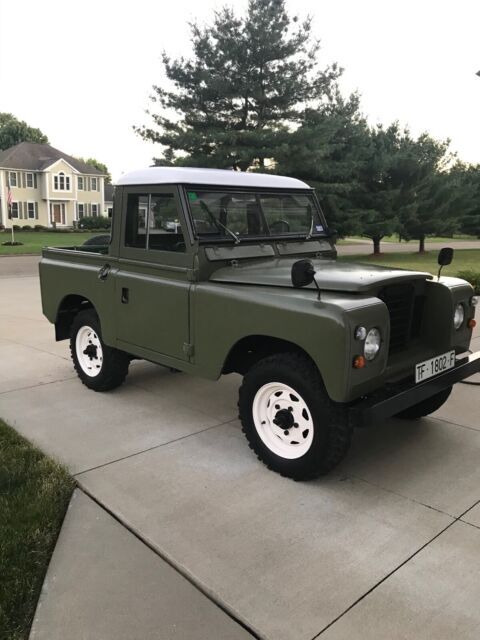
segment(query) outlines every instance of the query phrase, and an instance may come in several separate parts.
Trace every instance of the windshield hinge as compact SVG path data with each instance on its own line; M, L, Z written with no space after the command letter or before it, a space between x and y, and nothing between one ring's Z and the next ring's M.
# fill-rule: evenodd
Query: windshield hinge
M189 358L193 356L194 352L194 345L190 343L183 343L183 351L186 357Z
M232 259L230 262L230 263L233 268L237 268L239 265L239 261L236 259Z

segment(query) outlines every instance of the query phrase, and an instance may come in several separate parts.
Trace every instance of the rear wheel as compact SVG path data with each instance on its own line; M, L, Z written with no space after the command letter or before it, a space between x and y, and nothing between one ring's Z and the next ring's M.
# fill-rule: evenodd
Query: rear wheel
M405 410L395 415L399 418L414 420L428 415L438 410L448 399L452 390L452 385L444 390Z
M321 380L318 370L307 357L296 353L284 353L267 357L256 364L245 375L239 394L239 416L249 444L260 460L269 468L284 476L299 480L310 479L326 473L336 466L345 455L349 447L351 439L351 429L348 422L347 413L342 407L331 402Z
M130 358L127 353L108 346L103 342L99 320L97 314L91 308L77 314L72 324L70 336L70 349L74 367L83 384L94 391L107 391L117 387L123 383L128 373Z

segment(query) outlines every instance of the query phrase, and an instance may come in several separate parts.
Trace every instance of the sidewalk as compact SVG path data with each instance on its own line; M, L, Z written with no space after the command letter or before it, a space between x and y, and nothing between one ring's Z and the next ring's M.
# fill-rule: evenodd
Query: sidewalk
M251 635L271 640L311 640L315 638L361 640L478 638L480 585L480 389L458 384L447 404L431 418L409 423L393 419L355 433L353 449L341 467L325 479L298 484L267 471L249 451L237 421L236 399L239 377L229 375L218 383L195 379L140 361L133 363L125 385L112 393L96 394L83 387L73 374L66 342L54 343L53 329L41 315L38 277L28 275L34 261L24 258L23 277L0 276L0 320L0 415L22 434L68 466L80 485L52 560L31 637L52 640L127 640L148 638L245 638ZM480 349L479 328L473 348Z

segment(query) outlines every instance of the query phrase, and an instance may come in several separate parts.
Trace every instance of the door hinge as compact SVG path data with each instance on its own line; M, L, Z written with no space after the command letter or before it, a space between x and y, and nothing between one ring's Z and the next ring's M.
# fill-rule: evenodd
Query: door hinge
M189 343L184 343L183 346L183 351L186 357L190 357L193 356L194 352L194 345Z

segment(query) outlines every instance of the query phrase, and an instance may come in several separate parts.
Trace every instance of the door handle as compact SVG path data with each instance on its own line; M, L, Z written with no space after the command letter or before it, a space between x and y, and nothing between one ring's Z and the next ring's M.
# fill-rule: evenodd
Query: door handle
M128 304L129 300L129 289L124 287L122 289L121 296L121 300L122 304Z
M102 281L105 281L108 276L109 272L110 272L111 266L107 263L100 268L98 275L98 279Z

